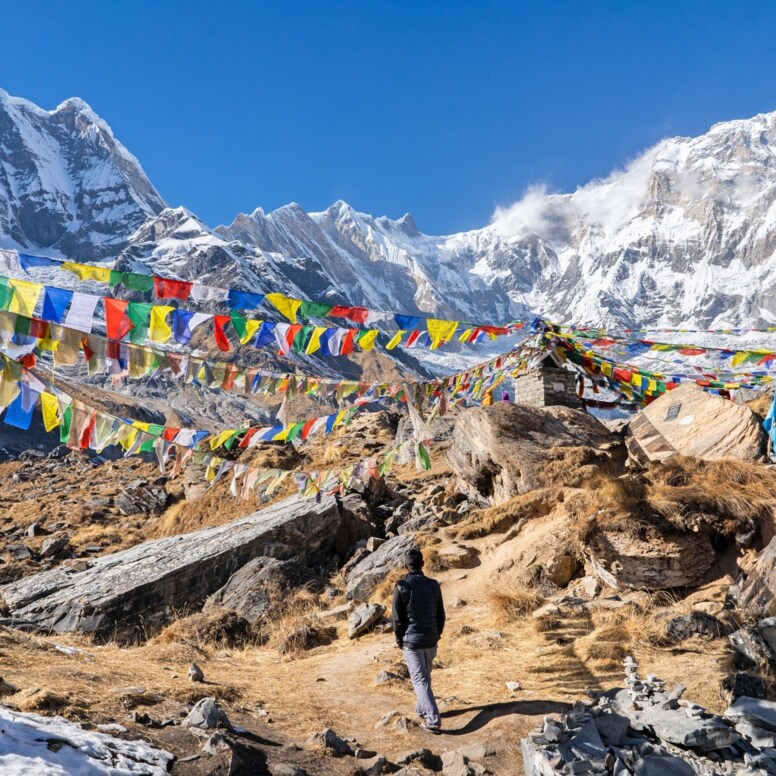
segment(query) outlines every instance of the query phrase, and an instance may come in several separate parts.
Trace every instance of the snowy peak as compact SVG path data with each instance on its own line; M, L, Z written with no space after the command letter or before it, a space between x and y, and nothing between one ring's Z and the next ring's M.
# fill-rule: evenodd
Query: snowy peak
M694 328L776 324L776 112L717 124L699 138L675 137L660 142L621 168L570 193L552 193L539 186L531 187L517 203L497 209L490 223L482 228L445 236L423 235L409 213L397 219L360 212L341 199L321 212L308 213L294 202L270 212L258 208L212 230L186 208L168 209L137 161L115 137L109 126L82 100L72 97L50 112L0 91L0 247L17 247L87 259L119 254L120 264L141 265L149 271L287 292L315 299L436 315L478 322L499 322L542 314L559 321L611 325L679 325Z
M109 126L82 99L70 98L51 111L46 111L25 100L0 91L0 244L9 247L45 249L49 252L89 259L101 258L115 253L126 245L129 235L149 217L159 213L166 205L145 174L137 159L117 140Z

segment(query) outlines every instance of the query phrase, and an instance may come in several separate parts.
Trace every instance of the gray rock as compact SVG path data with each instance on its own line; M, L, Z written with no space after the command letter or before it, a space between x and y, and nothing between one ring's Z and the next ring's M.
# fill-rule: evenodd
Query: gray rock
M456 751L464 757L467 762L472 760L476 761L494 757L497 753L493 747L481 743L479 744L473 744L459 748Z
M758 748L772 748L776 747L776 734L772 731L768 731L744 721L740 721L735 724L736 731Z
M36 522L30 525L27 529L26 534L29 538L34 538L41 535L45 532L41 525Z
M765 673L776 672L776 618L770 617L761 620L753 625L744 627L730 634L729 641L734 654L736 667L745 670L753 670Z
M190 681L195 682L204 682L204 673L200 667L196 663L192 663L189 669L188 674Z
M383 755L378 755L368 767L359 772L365 776L382 776L387 773L391 773L391 763Z
M373 628L386 611L384 606L374 603L365 603L358 607L350 616L348 622L348 638L353 639L359 637Z
M199 731L206 731L218 728L232 729L231 724L226 714L212 697L207 697L199 700L194 706L182 723L184 727L190 729L194 732Z
M366 548L369 552L373 552L379 548L387 540L377 537L370 537L366 542Z
M665 637L668 642L674 644L678 643L694 636L698 636L707 639L714 639L728 634L730 630L726 625L717 618L709 614L698 611L673 618L666 624Z
M306 771L302 768L296 765L287 763L279 763L281 764L276 764L271 767L271 776L308 776Z
M442 768L442 773L446 776L472 776L472 772L464 755L457 751L448 751L441 754Z
M16 561L21 561L26 560L32 557L32 554L26 546L22 544L9 544L6 548L12 559Z
M759 556L754 567L741 587L738 596L738 602L741 607L750 610L756 617L770 617L776 614L776 537L774 537L762 551Z
M230 744L224 735L220 732L216 732L209 737L205 742L202 748L202 751L210 755L215 755L222 751L230 749Z
M378 584L392 571L402 566L404 553L407 549L417 546L413 536L401 535L388 540L375 551L364 558L351 570L347 579L346 598L361 602L367 601Z
M378 673L375 679L375 684L377 685L386 684L395 681L401 682L405 681L405 678L396 673L389 671L382 670Z
M560 406L539 408L507 402L498 402L491 406L471 409L457 417L448 456L457 477L459 488L472 495L485 497L492 504L502 503L517 495L552 484L547 479L546 472L552 449L559 446L589 448L592 469L596 464L607 468L612 460L609 450L619 449L620 458L625 457L620 441L596 419L582 411Z
M302 559L319 557L330 551L341 517L334 497L325 497L319 502L294 496L233 522L182 535L148 541L126 550L92 559L89 568L75 573L62 567L29 576L0 587L0 594L14 618L34 622L40 629L61 632L79 630L101 637L130 640L156 632L170 620L176 610L195 607L223 585L236 570L255 557L271 554Z
M151 485L146 480L134 480L118 496L116 504L121 514L126 515L141 514L151 516L161 514L167 505L168 495L164 488Z
M614 713L596 715L593 720L602 740L606 745L618 747L621 746L628 732L629 722L628 718L622 715Z
M274 605L285 598L290 590L302 583L305 578L305 572L299 564L290 560L286 561L270 557L259 557L250 561L235 572L224 585L205 601L202 611L210 611L220 608L232 609L249 622L256 623L263 619Z
M352 755L355 753L348 743L341 738L330 728L325 728L324 730L309 737L306 743L307 747L314 747L326 750L337 756Z
M397 710L392 710L383 715L378 721L375 726L375 730L381 730L389 727L396 723L396 721L402 717L401 713Z
M766 730L776 732L776 702L746 697L740 697L725 711L724 716L736 723L743 721Z
M743 696L764 699L766 696L766 682L762 677L741 671L725 676L721 683L721 690L727 698L730 705L738 698Z
M43 558L50 558L55 557L67 548L69 544L69 539L66 535L59 537L53 537L44 541L41 548L40 555Z
M634 772L634 776L697 776L697 773L690 763L680 757L672 756L661 757L649 755L637 761Z

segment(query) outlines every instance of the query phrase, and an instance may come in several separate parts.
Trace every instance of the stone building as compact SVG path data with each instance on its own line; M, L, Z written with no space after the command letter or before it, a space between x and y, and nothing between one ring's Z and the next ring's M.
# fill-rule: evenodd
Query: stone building
M577 395L577 373L564 368L553 352L549 352L538 365L529 371L515 378L514 382L515 390L515 402L525 405L543 407L548 406L561 405L579 409L583 406Z

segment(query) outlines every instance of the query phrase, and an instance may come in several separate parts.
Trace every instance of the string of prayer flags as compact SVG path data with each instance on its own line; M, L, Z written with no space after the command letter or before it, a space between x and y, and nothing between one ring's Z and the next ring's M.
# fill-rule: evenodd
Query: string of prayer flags
M211 286L195 282L113 269L104 264L89 264L48 257L28 255L9 250L0 252L0 268L8 272L27 272L31 269L42 268L57 268L70 273L82 282L93 281L106 283L113 289L122 286L130 290L144 293L153 291L157 299L192 300L196 302L225 302L232 311L258 309L266 300L290 323L296 323L299 315L307 321L317 318L337 317L346 319L360 326L372 326L376 324L386 324L392 321L401 329L425 329L427 320L434 325L438 319L370 309L362 306L336 305L294 298L278 292L266 294ZM513 330L523 325L519 322L512 322L501 327L480 326L489 333L503 329Z

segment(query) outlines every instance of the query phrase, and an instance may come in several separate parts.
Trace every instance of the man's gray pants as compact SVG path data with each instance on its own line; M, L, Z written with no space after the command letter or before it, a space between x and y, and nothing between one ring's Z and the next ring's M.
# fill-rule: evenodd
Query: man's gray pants
M422 649L412 649L405 646L403 652L413 686L417 696L416 712L426 723L430 728L439 728L441 724L440 715L434 695L431 688L431 674L433 660L437 652L437 647Z

